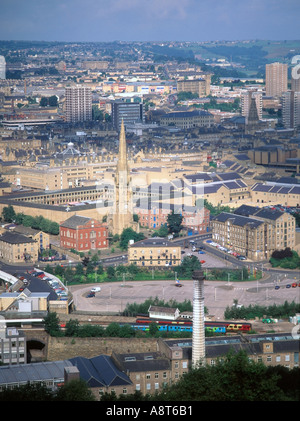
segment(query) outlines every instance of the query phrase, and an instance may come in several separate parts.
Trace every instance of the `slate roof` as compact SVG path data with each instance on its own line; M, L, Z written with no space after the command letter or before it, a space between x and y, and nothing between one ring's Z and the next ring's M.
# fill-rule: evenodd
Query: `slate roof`
M255 216L261 218L273 220L275 220L282 216L284 212L278 210L264 209L263 209L256 207L246 205L242 205L234 211L234 214L244 216Z
M12 244L30 243L34 243L36 241L31 238L24 235L8 231L5 231L0 237L0 241L1 241Z
M204 180L207 180L212 181L212 177L211 174L205 173L198 173L194 174L184 175L185 179L190 180L192 182L200 182Z
M228 173L218 173L216 174L218 178L225 181L226 180L234 180L239 179L242 177L236 172L232 172Z
M255 213L261 208L252 206L246 205L242 205L234 211L234 213L243 216L247 216L255 214Z
M216 220L220 222L225 222L229 220L230 219L231 220L233 225L240 226L244 226L248 224L250 224L252 228L256 228L265 222L262 221L257 219L246 217L235 214L223 212L213 218L213 220Z
M73 229L75 229L79 226L81 226L87 224L90 220L90 218L82 216L74 215L72 216L62 223L59 225L62 227Z
M255 213L255 216L266 219L276 220L282 216L284 212L282 212L278 210L265 209L261 209Z
M300 186L296 184L283 184L285 183L279 184L268 184L256 183L251 187L252 191L271 192L275 192L281 194L300 194Z
M114 356L118 361L124 371L135 372L146 372L164 370L171 370L171 361L157 352L150 352L148 353L141 353L119 354L114 354Z
M74 357L69 360L72 364L77 367L80 373L80 377L85 380L90 387L97 387L131 385L132 383L129 377L124 373L117 368L112 359L112 358L106 355L100 355L89 359L84 357Z

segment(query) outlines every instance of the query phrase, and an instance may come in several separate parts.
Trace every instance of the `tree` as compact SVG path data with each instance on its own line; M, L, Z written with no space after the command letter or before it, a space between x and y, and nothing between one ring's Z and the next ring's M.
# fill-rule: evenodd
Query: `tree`
M172 210L172 212L168 215L167 220L167 224L169 232L169 233L174 235L174 237L178 237L180 232L182 228L182 224L183 216L174 212L174 210Z
M16 215L15 211L14 210L13 206L9 205L9 206L3 208L2 215L3 218L5 222L11 222L15 221Z
M107 326L106 331L107 336L112 337L119 337L121 328L119 324L113 322Z
M169 386L160 394L156 395L157 401L252 401L272 401L285 400L284 394L277 384L278 380L278 376L269 371L265 365L252 361L244 351L237 352L231 351L222 360L218 360L214 366L203 366L193 369L183 376L176 384Z
M167 237L169 233L168 227L164 225L162 226L158 229L158 230L153 233L152 237L158 236L159 237Z
M45 330L52 336L59 336L61 332L60 329L60 322L58 317L56 313L55 312L51 312L44 318Z
M58 99L56 95L52 95L54 96L49 97L48 102L49 106L52 107L57 107L58 105Z
M78 336L79 325L79 321L76 319L71 319L66 323L65 336Z
M82 262L83 266L87 267L89 263L90 259L89 257L84 257L82 260Z
M128 229L124 229L121 235L120 240L120 248L124 250L127 250L129 241L132 240L135 242L144 239L144 234L135 232L132 228L126 228Z
M53 401L55 397L54 393L48 388L42 384L32 384L28 383L28 384L20 386L15 387L12 389L3 389L0 393L0 401L5 402L13 401L16 402L39 401L39 402L44 401Z
M104 272L104 270L103 265L99 264L97 269L97 273L98 275L102 275Z
M107 276L110 280L111 279L115 277L115 271L114 267L110 266L107 269L106 274L107 272Z
M155 337L158 332L159 332L159 328L157 324L155 323L150 323L149 326L149 334L154 337Z
M46 97L42 97L40 101L40 105L41 107L45 107L48 106L48 99Z
M82 379L74 379L64 384L64 386L59 389L56 395L56 401L72 401L76 402L81 401L95 401L96 399L92 392L89 388L87 383Z
M60 265L56 265L54 270L54 274L58 276L63 276L64 272L64 268Z
M177 272L179 276L182 276L191 278L194 271L197 270L201 269L201 264L196 256L185 256L181 264L176 269Z
M34 217L33 217L29 215L25 215L23 219L23 225L27 227L32 227L34 223Z

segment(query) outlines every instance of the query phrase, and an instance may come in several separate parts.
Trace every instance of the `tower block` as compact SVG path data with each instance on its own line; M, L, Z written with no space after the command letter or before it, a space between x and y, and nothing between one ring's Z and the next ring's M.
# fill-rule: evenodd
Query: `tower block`
M130 172L127 159L127 151L125 131L123 120L122 121L119 139L119 149L118 160L115 179L115 193L113 213L110 227L113 234L122 234L123 230L130 227L138 232L139 224L133 221L133 213L132 190Z

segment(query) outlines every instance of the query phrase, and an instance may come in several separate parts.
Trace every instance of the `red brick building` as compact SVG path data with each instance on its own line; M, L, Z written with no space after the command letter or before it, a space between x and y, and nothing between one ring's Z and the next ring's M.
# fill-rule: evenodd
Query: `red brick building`
M167 219L169 214L174 210L175 213L179 213L183 216L182 225L185 228L189 231L197 232L200 234L206 232L210 224L210 214L209 210L203 207L201 209L194 206L185 206L185 207L164 203L155 203L148 206L136 206L133 213L139 215L139 222L141 226L153 229L158 229L162 226L167 225Z
M108 246L108 229L106 225L92 218L74 215L62 223L60 225L60 247L68 249L74 249L79 252L107 248Z

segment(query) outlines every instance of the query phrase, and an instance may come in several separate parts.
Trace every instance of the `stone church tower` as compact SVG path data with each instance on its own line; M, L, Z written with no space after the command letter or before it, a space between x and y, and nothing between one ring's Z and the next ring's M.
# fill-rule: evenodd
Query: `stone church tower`
M119 149L118 160L115 179L115 190L114 201L113 214L109 222L109 228L112 233L121 235L124 229L131 227L137 232L139 231L139 224L133 221L133 212L132 189L130 173L127 158L127 150L124 124L122 120L119 141Z
M259 119L256 105L255 98L252 97L249 109L249 113L246 126L246 133L250 134L254 134L255 131L259 129Z

